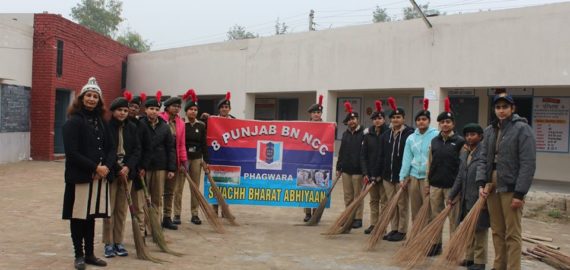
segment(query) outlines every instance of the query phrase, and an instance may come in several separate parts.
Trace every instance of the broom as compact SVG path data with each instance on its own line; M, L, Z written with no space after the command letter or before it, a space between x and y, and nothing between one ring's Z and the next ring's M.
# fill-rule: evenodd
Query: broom
M147 207L144 207L145 214L149 222L151 228L151 232L153 241L160 249L162 251L169 254L177 256L182 256L183 254L172 250L168 247L162 229L159 217L159 213L155 206L152 204L146 184L144 179L140 178L145 196Z
M352 200L352 201L341 214L328 230L323 235L335 235L343 233L347 233L347 224L351 224L353 222L350 222L354 217L356 210L362 201L369 192L371 188L376 184L374 182L364 185L358 197Z
M459 196L457 196L452 204L445 207L443 211L439 214L421 231L419 235L415 238L403 249L399 255L400 260L395 263L409 269L414 267L419 264L422 263L429 253L432 247L437 243L445 222L448 216L452 210Z
M338 174L331 187L327 192L325 198L323 198L314 212L311 218L305 225L308 226L317 226L320 221L331 195L333 190L340 178L341 174Z
M366 250L371 251L374 249L383 233L385 232L391 220L395 213L399 199L402 195L404 189L400 188L387 204L386 209L382 211L368 241L368 244ZM410 181L406 180L405 185Z
M457 228L455 232L452 236L447 247L436 261L432 267L432 269L441 269L448 266L456 266L460 264L464 257L468 246L472 243L477 227L479 216L486 204L486 199L479 197L478 199L467 215ZM488 193L493 189L493 184L487 184L485 187L485 192Z
M164 262L164 260L159 259L152 256L148 250L145 244L144 239L141 233L139 224L141 222L136 215L132 199L129 191L127 187L127 180L125 176L122 176L121 179L125 187L125 191L128 205L131 216L133 234L136 251L138 259L152 261L150 262L159 263Z
M196 185L192 180L187 171L183 171L189 183L193 194L195 194L198 201L201 209L204 213L209 224L213 227L215 231L222 234L225 233L224 228L217 215L213 209L209 204Z
M221 206L222 216L228 220L230 224L235 226L239 226L239 224L235 221L235 217L230 211L228 203L225 200L222 194L218 188L216 183L213 179L210 173L210 170L205 168L205 164L206 163L202 162L202 166L206 175L217 200L219 206Z
M407 246L411 241L411 239L414 239L420 232L429 223L430 215L430 211L431 209L429 199L429 194L424 196L422 206L418 212L413 222L412 227L409 232L406 236L406 241L404 242L404 246Z

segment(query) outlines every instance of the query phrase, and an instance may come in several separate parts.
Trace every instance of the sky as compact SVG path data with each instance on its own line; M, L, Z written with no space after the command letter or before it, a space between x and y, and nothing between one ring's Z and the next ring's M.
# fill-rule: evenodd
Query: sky
M311 9L315 11L316 31L345 26L372 23L372 13L376 7L386 8L388 14L395 20L402 19L402 9L411 5L409 0L293 0L284 1L264 0L211 0L207 1L197 0L178 1L170 0L123 0L123 16L125 20L120 26L121 32L128 28L139 33L152 44L150 50L155 50L226 41L226 33L232 26L237 24L245 27L249 31L266 37L275 34L275 23L278 18L289 27L288 32L301 32L308 31L308 16ZM429 3L429 7L451 14L478 12L482 10L496 10L539 5L569 1L555 0L415 0L419 5ZM79 0L0 0L0 13L40 13L45 11L61 15L71 20L70 9L82 1Z

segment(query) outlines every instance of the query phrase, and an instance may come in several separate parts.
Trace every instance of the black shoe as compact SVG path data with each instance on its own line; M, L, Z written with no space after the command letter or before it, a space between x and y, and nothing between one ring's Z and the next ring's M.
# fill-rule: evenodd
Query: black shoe
M75 269L79 270L83 270L86 269L85 260L85 258L83 257L79 257L74 259L74 265Z
M401 241L405 239L406 233L404 233L396 232L390 237L386 240L393 242L397 242Z
M442 244L440 243L441 244L436 244L432 246L432 247L427 255L429 257L437 256L441 254L442 250Z
M198 216L192 216L191 221L193 224L200 225L202 224L202 222Z
M374 225L372 225L368 227L364 232L364 234L370 234L374 229Z
M304 222L308 222L312 217L313 216L309 213L306 213L306 214L303 220Z
M463 260L463 262L459 265L463 267L468 267L474 264L474 261L470 260Z
M180 225L181 223L180 215L175 215L173 220L172 223L176 225Z
M88 264L96 266L103 267L107 266L107 264L104 260L97 258L93 255L89 256L86 256L85 259L85 263Z
M468 267L468 270L485 270L485 264L472 264L472 265Z
M360 219L355 219L352 224L352 228L355 229L361 228L362 226L362 220Z
M391 231L387 234L383 236L383 240L387 240L394 234L398 232L397 230L392 230L394 231Z
M162 226L163 228L172 230L176 230L178 229L177 225L173 224L171 218L165 217L163 219Z

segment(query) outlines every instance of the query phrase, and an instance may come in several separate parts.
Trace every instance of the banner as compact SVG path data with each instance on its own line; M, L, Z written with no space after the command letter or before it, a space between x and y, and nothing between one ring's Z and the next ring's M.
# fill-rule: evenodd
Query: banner
M335 127L335 123L298 121L266 121L244 120L212 117L208 119L207 140L209 155L209 167L211 175L226 200L230 204L243 204L288 207L317 207L331 185L333 176L332 164L333 160ZM217 203L207 177L204 181L204 194L210 203Z

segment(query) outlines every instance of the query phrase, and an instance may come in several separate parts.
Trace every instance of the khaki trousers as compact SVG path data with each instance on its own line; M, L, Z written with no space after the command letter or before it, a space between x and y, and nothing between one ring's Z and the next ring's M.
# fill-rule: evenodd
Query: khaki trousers
M178 181L184 181L185 178L185 174L179 170L177 170L174 177L170 179L165 178L164 185L164 206L163 211L164 217L168 218L172 218L172 212L174 200L174 195L176 186Z
M116 177L113 182L109 185L110 205L111 212L110 217L103 220L103 242L106 244L118 244L123 243L124 229L127 214L128 202L127 204L126 192L130 192L132 181L128 180L126 185L122 177Z
M500 193L492 192L488 195L487 204L490 217L490 222L492 231L492 235L495 253L494 268L498 270L505 270L503 269L516 270L521 269L522 235L522 228L521 224L522 212L522 208L514 210L511 207L514 192L504 192ZM497 179L496 170L492 175L492 183L497 184Z
M425 179L418 179L414 177L410 177L410 182L408 185L410 203L411 209L412 223L414 222L419 211L423 204L425 195L424 188L429 185Z
M403 190L401 195L397 203L396 211L392 219L391 224L391 231L397 231L401 233L407 233L409 215L408 206L408 190ZM389 202L396 193L399 189L399 183L394 183L387 181L383 180L383 185Z
M144 194L144 190L142 189L138 190L138 191L133 188L132 190L131 188L131 197L133 202L133 206L135 213L135 215L138 219L140 230L142 234L143 235L144 235L145 227L145 217L144 208L146 204L145 196Z
M371 226L377 223L380 212L380 210L384 211L388 200L386 194L385 189L383 185L382 180L379 181L382 181L377 183L370 189L370 200L369 205L371 210L370 214Z
M449 199L448 195L450 188L439 188L430 186L430 194L431 220L432 220L438 215L442 212L446 205L446 201ZM450 237L455 230L457 226L458 207L454 207L448 216L449 227L450 229ZM442 232L440 232L438 243L442 243Z
M344 197L345 207L347 207L355 198L359 196L362 188L362 183L363 175L355 175L357 174L351 175L346 173L342 173L342 177ZM363 200L357 208L355 215L355 219L363 219Z
M159 213L159 220L162 221L162 217L161 210L163 207L163 198L165 182L167 171L163 170L157 170L155 171L146 171L146 177L147 187L148 187L152 205L156 208Z
M466 254L466 260L470 261L474 261L475 264L486 264L487 260L488 235L488 228L483 230L477 230L475 233L474 238L472 242L468 247Z
M180 216L182 211L182 201L184 186L186 181L190 181L185 177L184 173L179 173L183 176L176 178L176 184L174 196L174 216ZM196 186L200 187L200 181L202 169L202 158L189 160L189 169L190 173L189 174L191 179L196 185ZM192 216L198 216L198 201L189 185L191 196L190 204L191 212Z

